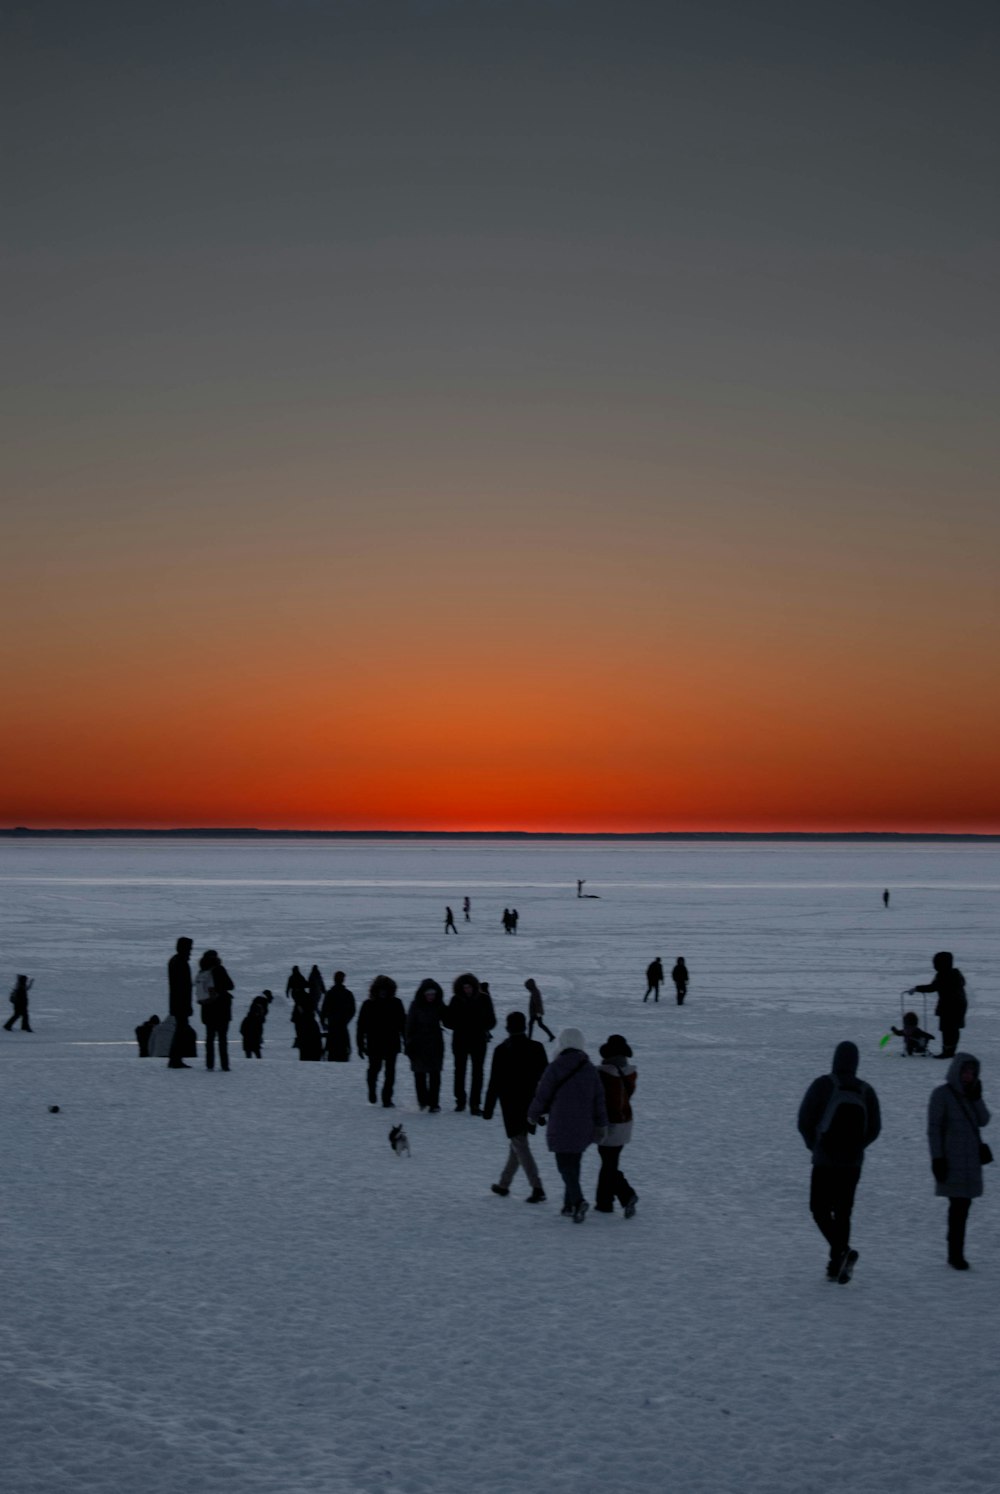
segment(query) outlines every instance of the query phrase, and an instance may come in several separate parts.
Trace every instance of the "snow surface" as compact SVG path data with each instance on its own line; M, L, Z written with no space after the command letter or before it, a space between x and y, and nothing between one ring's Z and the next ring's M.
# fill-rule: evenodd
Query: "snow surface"
M967 1275L946 1268L944 1202L934 1198L924 1133L927 1095L945 1066L878 1045L900 1012L900 988L929 978L931 952L950 947L969 980L971 1013L963 1045L982 1058L985 1099L1000 1111L997 925L1000 849L991 846L818 844L22 842L0 845L0 932L6 981L30 972L33 1035L0 1032L2 1081L2 1486L10 1494L212 1494L444 1494L640 1490L756 1494L997 1489L1000 1464L997 1351L1000 1233L995 1172L970 1215ZM524 978L538 978L550 1026L581 1025L592 1054L612 1030L629 1037L639 1072L635 1137L622 1162L641 1199L636 1217L561 1218L559 1176L537 1138L548 1203L526 1209L521 1176L507 1200L490 1193L507 1151L501 1123L451 1112L449 1058L441 1115L419 1114L405 1060L396 1092L413 1155L397 1159L386 1141L390 1114L367 1104L362 1065L298 1064L282 993L289 966L316 961L327 978L340 966L359 998L379 970L394 975L406 1000L426 974L447 983L464 968L490 980L499 1013L525 1005ZM799 1099L842 1037L854 1039L883 1104L884 1134L868 1156L854 1217L860 1265L847 1288L825 1281L825 1247L808 1214L809 1159L794 1126ZM169 1072L162 1061L138 1061L131 1029L167 1004L165 964L180 933L219 949L236 983L233 1072ZM646 962L685 954L693 976L687 1006L642 1004ZM260 1064L238 1052L237 1021L262 985L277 993ZM499 923L504 904L518 906L522 932L508 938ZM446 901L459 916L459 938L442 934ZM584 1190L593 1198L595 1151L584 1158ZM473 898L472 926L458 913L464 893Z

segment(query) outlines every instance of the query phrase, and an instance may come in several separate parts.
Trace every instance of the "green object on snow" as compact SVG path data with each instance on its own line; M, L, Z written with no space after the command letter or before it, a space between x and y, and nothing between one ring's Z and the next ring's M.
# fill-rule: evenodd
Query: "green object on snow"
M879 1044L880 1048L884 1048L891 1040L891 1033L888 1033L882 1037Z

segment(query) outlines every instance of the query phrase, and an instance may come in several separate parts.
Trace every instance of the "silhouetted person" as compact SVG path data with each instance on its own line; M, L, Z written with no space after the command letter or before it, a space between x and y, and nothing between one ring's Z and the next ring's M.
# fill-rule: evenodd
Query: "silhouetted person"
M544 1005L541 993L534 979L530 978L525 981L525 987L529 993L529 1017L527 1035L530 1040L536 1025L545 1032L550 1042L554 1040L555 1035L544 1022Z
M471 903L469 898L467 895L463 900L463 909L464 921L468 922L471 921Z
M240 1026L240 1033L245 1057L262 1059L262 1043L264 1026L273 994L265 989L262 994L253 998L247 1013Z
M582 890L585 880L586 879L577 879L577 898L583 898Z
M631 1063L632 1051L626 1039L620 1034L611 1034L599 1050L602 1062L598 1069L604 1091L609 1128L598 1149L602 1162L596 1189L595 1212L613 1213L615 1198L621 1203L626 1219L634 1216L639 1197L620 1169L621 1151L632 1140L633 1114L631 1103L637 1080L637 1071Z
M496 1047L493 1057L483 1116L487 1120L492 1118L496 1104L500 1103L509 1144L508 1156L498 1183L491 1185L492 1191L506 1197L518 1168L522 1166L531 1188L526 1201L536 1203L546 1200L541 1179L529 1145L529 1135L535 1128L528 1123L527 1112L548 1061L543 1044L528 1038L523 1012L511 1011L506 1018L507 1038Z
M882 896L882 900L885 908L888 908L890 900L890 893L888 889L884 889Z
M450 906L446 906L444 933L451 931L457 935L457 927L455 921L453 912Z
M480 1114L485 1054L496 1019L492 1001L473 974L465 972L453 981L453 996L446 1009L445 1023L453 1032L452 1047L454 1062L454 1094L456 1111L464 1110L468 1099L471 1114ZM469 1091L466 1090L466 1072L471 1068Z
M190 938L179 938L176 943L176 951L168 963L169 1013L175 1020L175 1028L168 1060L168 1067L175 1069L191 1067L184 1060L196 1051L196 1041L190 1023L192 1012L192 979L190 965L192 942Z
M656 957L646 968L647 989L642 1001L646 1002L650 994L654 994L654 1001L658 1002L660 986L664 979L664 972L661 957Z
M368 1059L367 1083L369 1103L376 1103L378 1079L383 1067L382 1105L392 1109L396 1061L403 1043L407 1013L396 993L397 985L390 977L380 974L372 981L368 996L361 1006L356 1031L358 1053Z
M355 1016L356 1004L353 992L345 986L345 972L336 970L333 979L333 985L328 989L323 1001L321 1018L326 1030L327 1057L329 1061L346 1062L350 1060L352 1050L349 1024Z
M929 1043L933 1041L933 1035L920 1028L918 1016L915 1012L910 1011L903 1014L902 1021L902 1028L891 1027L892 1033L903 1038L904 1042L904 1056L926 1055Z
M672 969L671 977L675 987L677 1005L683 1004L687 991L689 979L689 974L684 957L678 957Z
M964 1254L966 1228L971 1201L983 1193L983 1164L992 1160L992 1154L982 1141L979 1129L990 1121L990 1112L983 1101L979 1061L973 1054L955 1054L949 1066L946 1082L932 1091L928 1109L928 1137L936 1196L948 1197L947 1258L949 1266L961 1272L970 1268Z
M873 1087L857 1078L858 1048L852 1041L837 1044L830 1073L813 1080L801 1102L797 1126L812 1156L810 1207L812 1217L829 1245L828 1278L844 1283L848 1280L858 1253L850 1249L850 1228L855 1193L860 1178L865 1150L879 1136L881 1127L880 1107Z
M307 992L303 1001L294 1005L290 1019L294 1026L295 1036L293 1047L298 1050L299 1061L321 1061L323 1054L323 1043L319 1023L311 1004L311 995Z
M218 1043L219 1064L222 1071L229 1071L228 1048L228 1031L232 1014L232 995L234 984L216 951L210 950L204 953L200 960L196 988L205 1030L205 1043L206 1069L213 1070L215 1066L215 1048Z
M519 921L519 914L517 908L512 908L510 912L511 933L516 935Z
M942 951L934 954L932 962L936 974L934 980L929 983L909 988L907 994L936 992L938 998L934 1013L939 1019L942 1049L936 1058L950 1058L954 1056L967 1013L967 1001L964 975L954 966L952 952Z
M160 1020L158 1015L154 1014L145 1022L138 1025L135 1029L135 1034L139 1050L138 1057L145 1058L150 1056L149 1045L150 1038L155 1027L159 1025Z
M509 908L505 907L503 911L502 920L501 919L505 934L511 934L512 930L511 912Z
M291 999L294 1005L300 1005L304 1003L308 990L308 980L302 973L299 967L296 963L293 967L286 983L286 997Z
M32 1032L28 1017L28 994L34 982L23 974L18 974L9 998L13 1010L10 1018L4 1025L4 1030L12 1031L16 1022L20 1021L22 1031Z
M444 1056L444 1038L442 1029L445 1013L444 995L441 986L433 979L424 979L418 988L408 1010L405 1029L405 1050L411 1064L418 1103L421 1110L437 1113L440 1109L440 1087Z
M314 963L310 970L307 982L309 1000L311 1008L314 1013L319 1013L326 988L319 967Z

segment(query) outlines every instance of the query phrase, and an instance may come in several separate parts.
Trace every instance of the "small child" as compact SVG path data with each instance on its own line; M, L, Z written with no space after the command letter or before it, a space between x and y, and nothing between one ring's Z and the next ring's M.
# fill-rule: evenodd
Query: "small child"
M926 1055L929 1043L933 1040L933 1035L919 1028L917 1013L907 1011L903 1016L903 1028L892 1027L891 1032L904 1039L904 1056Z

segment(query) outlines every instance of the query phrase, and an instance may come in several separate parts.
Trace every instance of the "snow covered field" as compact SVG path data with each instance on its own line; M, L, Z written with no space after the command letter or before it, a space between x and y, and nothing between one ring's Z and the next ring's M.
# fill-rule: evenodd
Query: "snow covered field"
M950 947L969 982L970 1016L962 1046L982 1058L985 1101L1000 1113L1000 847L957 845L519 843L7 842L0 843L0 945L7 990L20 970L33 975L32 1035L0 1032L2 1084L2 1487L10 1494L509 1494L613 1494L622 1489L707 1494L919 1494L996 1488L1000 1479L1000 1218L996 1167L970 1217L967 1276L945 1267L945 1203L934 1198L924 1133L927 1096L946 1066L879 1048L908 985L929 979L932 951ZM639 1073L635 1138L622 1163L641 1196L637 1217L561 1218L559 1176L537 1137L548 1203L526 1209L521 1177L506 1200L490 1193L507 1150L501 1122L451 1112L449 1057L440 1115L419 1114L404 1059L396 1096L413 1155L398 1160L387 1143L388 1113L367 1105L362 1065L299 1064L282 992L291 962L345 970L359 1001L376 972L393 975L406 1002L424 975L449 983L464 968L490 981L499 1014L525 1005L524 978L539 980L550 1026L580 1025L592 1054L612 1030L629 1037ZM843 1037L855 1040L883 1105L884 1131L865 1165L854 1219L860 1265L847 1288L825 1281L825 1246L808 1215L809 1159L794 1126L800 1096ZM136 1058L132 1027L167 1004L165 966L178 934L219 950L236 983L233 1072L179 1071ZM687 1006L642 1004L646 963L685 954L693 977ZM276 991L261 1064L243 1060L235 1027L263 985ZM516 938L499 927L504 904L521 912ZM445 903L459 916L459 938L442 935ZM592 1199L597 1157L584 1157L584 1192Z

